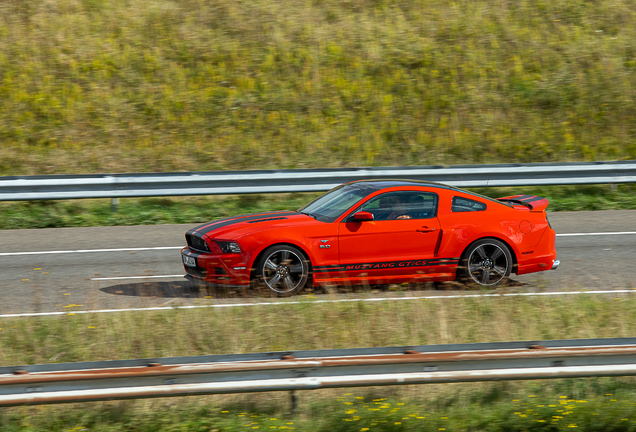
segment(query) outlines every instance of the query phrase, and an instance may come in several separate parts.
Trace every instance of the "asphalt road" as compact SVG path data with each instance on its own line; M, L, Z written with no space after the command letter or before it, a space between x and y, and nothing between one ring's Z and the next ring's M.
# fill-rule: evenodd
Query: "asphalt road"
M194 224L177 225L17 230L0 231L0 314L17 313L160 306L206 302L201 293L193 291L181 276L183 272L179 250L184 243L184 232ZM636 232L636 211L599 211L595 212L568 212L550 213L549 219L557 234L557 250L561 265L558 270L513 277L512 286L502 289L517 291L565 291L586 289L601 290L632 288L636 287L632 273L636 251L636 234L597 235L601 233ZM215 302L238 301L220 294ZM145 250L127 250L125 249L150 248ZM90 252L105 249L112 251Z

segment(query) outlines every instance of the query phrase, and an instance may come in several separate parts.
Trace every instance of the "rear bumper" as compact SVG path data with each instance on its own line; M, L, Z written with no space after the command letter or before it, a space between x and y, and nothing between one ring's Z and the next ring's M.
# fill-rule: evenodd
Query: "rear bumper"
M539 243L532 251L524 252L518 259L518 267L517 274L519 275L550 270L556 270L561 262L557 260L556 243L556 232L550 228L547 228Z

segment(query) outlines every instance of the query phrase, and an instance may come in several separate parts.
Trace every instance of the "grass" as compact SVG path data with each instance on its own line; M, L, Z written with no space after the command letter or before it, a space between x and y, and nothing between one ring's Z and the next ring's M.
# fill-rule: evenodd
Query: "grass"
M115 1L111 0L11 0L0 3L0 175L278 168L636 159L635 123L636 57L636 11L631 0L576 1L416 0L220 0L212 3L200 0Z
M252 195L205 197L121 199L117 211L113 211L111 200L79 200L0 203L0 229L56 228L61 227L100 226L170 224L186 223L191 224L203 223L217 218L273 210L294 210L312 199L316 194L272 194L268 195ZM549 211L607 210L628 209L636 209L636 187L628 184L614 187L606 185L586 186L560 186L536 188L525 187L515 188L484 188L475 191L491 197L499 197L522 193L534 194L546 197L550 200Z
M636 297L629 295L615 298L579 295L568 298L469 298L463 299L338 303L315 303L309 298L297 305L226 308L92 314L73 314L73 307L60 306L68 315L60 317L4 318L0 322L0 365L11 365L135 358L319 349L529 340L611 337L630 337L636 333ZM70 296L68 300L71 306L84 301ZM201 299L200 305L209 300Z
M606 380L593 380L597 386L592 391L582 392L575 389L581 381L562 381L553 395L518 393L504 385L493 386L500 400L492 401L493 393L471 391L474 400L467 400L459 407L451 409L445 405L449 400L428 400L421 398L376 397L368 390L347 393L343 390L327 399L307 403L298 415L290 415L282 406L282 401L263 403L258 408L245 400L222 403L219 398L199 397L198 401L188 400L173 400L82 404L60 407L43 406L7 410L0 414L0 427L4 431L126 431L130 432L175 431L183 432L289 430L313 432L422 431L475 431L494 432L517 431L555 431L573 428L582 431L632 431L636 429L636 398L628 389L634 385L625 382L617 388Z
M188 355L398 345L633 336L636 328L636 297L628 295L619 298L588 296L556 298L478 298L392 302L319 304L309 299L298 305L201 310L180 310L127 313L25 318L4 318L0 323L0 365L6 365ZM474 431L555 430L576 426L583 431L627 431L636 429L636 386L632 378L593 378L520 382L476 383L326 390L300 393L299 414L289 415L289 399L286 393L216 396L13 408L0 411L0 429L10 431L58 431L79 430L110 431L217 431L291 429L302 431L351 431L454 430Z

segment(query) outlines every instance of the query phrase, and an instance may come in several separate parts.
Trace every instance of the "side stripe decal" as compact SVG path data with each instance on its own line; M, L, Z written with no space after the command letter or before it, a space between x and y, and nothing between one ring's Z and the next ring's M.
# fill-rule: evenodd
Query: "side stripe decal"
M362 263L339 265L318 266L314 267L314 272L328 272L349 271L366 270L402 268L423 267L437 265L449 265L458 264L460 258L441 258L439 259L409 260L405 261L378 262L374 263Z

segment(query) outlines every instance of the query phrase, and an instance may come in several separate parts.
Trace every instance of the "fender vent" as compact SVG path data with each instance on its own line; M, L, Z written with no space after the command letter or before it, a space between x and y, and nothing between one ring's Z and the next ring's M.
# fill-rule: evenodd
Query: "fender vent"
M248 223L255 223L269 221L278 220L287 219L287 217L271 217L273 218L269 218L254 220L246 222Z

